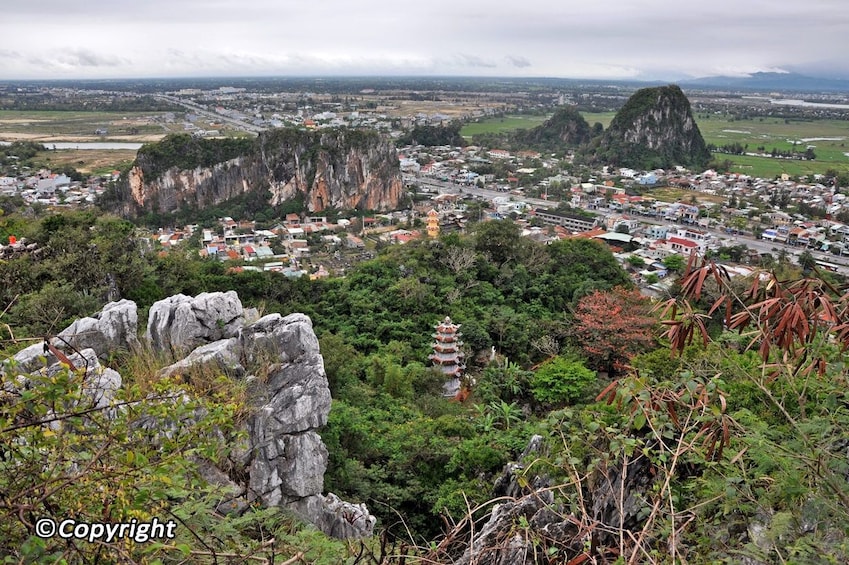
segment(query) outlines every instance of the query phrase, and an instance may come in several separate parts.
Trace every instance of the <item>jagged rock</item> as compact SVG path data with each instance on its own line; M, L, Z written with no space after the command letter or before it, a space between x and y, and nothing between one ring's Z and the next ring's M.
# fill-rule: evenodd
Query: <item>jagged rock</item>
M58 334L61 340L53 340L54 345L61 348L65 342L77 350L88 348L93 349L99 357L104 357L120 349L136 349L139 344L137 335L138 329L137 305L132 301L124 299L119 301L107 303L100 312L90 317L78 319Z
M545 547L558 547L561 556L571 554L578 555L583 549L577 526L558 510L552 509L554 501L551 491L544 490L524 497L515 501L497 505L493 508L489 520L474 537L461 557L455 561L456 565L516 565L536 563L549 563ZM516 527L522 521L527 522L528 527L524 528Z
M265 403L257 410L252 421L252 429L258 438L282 434L295 433L318 428L326 424L331 402L331 398L321 359L317 357L308 362L282 366L269 375L266 383L255 386Z
M53 355L45 350L45 341L40 341L21 350L12 357L14 366L14 371L21 373L32 373L44 368L57 361ZM4 371L8 369L8 363L4 362Z
M314 333L311 320L306 315L297 313L284 317L276 313L267 315L242 330L239 334L239 339L248 363L255 363L263 356L267 359L287 363L297 360L304 356L319 356L322 366L321 372L323 373L323 362L320 358L318 340Z
M169 136L158 143L168 149L142 148L127 176L121 183L117 205L125 213L134 215L147 209L167 213L184 206L200 208L209 207L251 191L270 190L272 207L300 197L309 211L319 211L327 208L389 210L397 209L403 195L403 184L395 147L391 140L375 132L338 130L304 131L292 128L278 128L263 132L252 142L228 140L200 140L185 136ZM216 160L186 164L183 158L179 164L164 155L201 155L218 155Z
M245 308L243 312L243 317L245 325L249 325L253 324L259 320L261 316L257 308Z
M700 168L706 166L712 156L693 117L690 102L678 86L670 86L645 88L636 91L619 111L604 132L596 149L595 158L606 163L642 169L667 168L678 165Z
M93 349L98 357L103 358L118 350L131 350L139 345L137 334L138 329L137 306L132 300L122 300L106 304L102 310L92 316L79 319L57 334L61 339L55 338L50 341L53 346L69 354L87 349ZM40 341L18 352L13 357L18 372L31 373L48 367L58 361L46 348L44 341Z
M216 506L216 511L222 514L229 515L241 515L249 506L249 502L244 498L245 489L236 484L228 475L206 460L197 461L197 469L199 474L208 484L218 486L221 494L221 498Z
M122 378L117 371L100 365L97 353L94 349L88 348L68 356L68 360L79 370L85 370L85 375L82 387L82 393L88 400L91 407L105 408L111 404L122 384ZM47 368L47 376L52 376L65 368L58 362L51 365Z
M179 356L203 344L234 337L243 326L243 307L235 291L203 293L194 298L179 294L153 304L149 313L147 330L145 336L148 343L156 350Z
M320 494L323 487L323 477L326 470L328 453L319 435L313 431L290 435L281 435L255 447L255 452L250 468L250 496L259 497L266 506L285 506L302 498Z
M95 350L88 348L68 356L68 360L73 364L76 369L85 371L81 392L86 399L88 407L95 408L105 408L111 405L122 384L122 379L119 372L101 365ZM24 349L14 357L16 363L14 369L20 375L13 381L3 381L7 387L22 389L30 388L30 379L27 375L42 371L48 376L53 376L68 368L51 354L44 355L44 341ZM8 365L3 369L8 370Z
M561 504L556 502L552 490L548 489L548 477L528 478L528 486L520 487L518 480L519 471L523 469L523 462L544 450L543 436L533 435L517 463L508 464L496 483L495 490L496 497L511 497L515 499L493 506L488 522L479 530L464 535L460 532L455 532L447 537L453 540L432 557L441 562L450 562L459 565L501 565L550 564L548 548L556 548L558 557L567 560L582 553L584 540L580 539L576 520L566 514Z
M234 337L198 347L185 358L160 370L156 376L161 377L168 377L201 367L213 366L231 375L240 376L244 374L244 368L241 364L240 350L238 339Z
M371 536L377 519L370 514L365 504L353 504L340 500L334 493L330 493L326 496L320 495L310 496L293 503L290 507L300 516L308 517L316 527L331 536L342 539L358 539Z
M236 471L229 476L248 475L246 499L231 497L220 511L240 512L243 504L257 499L267 506L281 506L289 509L329 534L339 537L363 537L371 534L375 520L364 506L345 503L332 496L322 497L323 479L327 466L328 452L316 430L326 424L331 405L331 398L318 341L309 318L302 314L281 315L270 314L239 330L234 337L199 346L183 359L161 371L160 375L172 375L200 365L214 365L239 377L250 371L251 375L245 377L250 399L247 427L250 449L239 448L229 463ZM172 345L174 320L198 300L180 295L154 305L151 311L148 335L152 344ZM227 475L220 471L209 470L207 474L221 484ZM207 327L189 319L188 330L175 334L190 335L196 326Z
M596 471L592 487L592 519L615 530L620 527L632 531L639 529L645 518L645 507L649 498L646 494L657 478L647 457L641 457L629 462L623 475L623 467L621 463ZM610 533L609 536L600 535L601 543L613 542L614 536Z
M517 462L511 462L507 463L501 475L496 479L493 490L493 494L497 497L505 496L515 498L528 494L533 491L544 488L548 486L548 478L536 476L528 482L528 486L524 487L520 486L518 479L520 473L524 468L523 462L531 456L541 452L543 445L543 438L539 435L533 435Z

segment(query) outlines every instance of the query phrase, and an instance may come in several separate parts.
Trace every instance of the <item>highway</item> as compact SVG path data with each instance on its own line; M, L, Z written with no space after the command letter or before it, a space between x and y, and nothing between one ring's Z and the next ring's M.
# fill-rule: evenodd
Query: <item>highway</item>
M193 102L176 97L162 94L157 94L155 97L183 107L191 112L205 117L215 122L225 123L240 130L253 134L257 134L266 129L244 121L211 111Z

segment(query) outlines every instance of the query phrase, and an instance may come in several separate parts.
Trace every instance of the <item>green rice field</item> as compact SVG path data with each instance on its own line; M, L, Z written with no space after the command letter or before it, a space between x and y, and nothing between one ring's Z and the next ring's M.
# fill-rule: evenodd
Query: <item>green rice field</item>
M712 116L706 119L697 116L697 123L706 142L720 147L728 144L739 143L745 147L747 153L758 153L761 146L767 154L774 148L781 151L795 150L803 153L810 145L817 158L812 161L806 161L746 155L732 155L721 153L713 153L717 160L730 160L733 164L732 171L763 178L773 178L782 174L797 176L823 173L830 169L849 172L849 121L837 120L786 120L782 118L756 118L745 120L737 120L728 116ZM599 113L582 113L590 124L600 122L606 129L612 120L615 112Z
M475 122L471 122L464 125L459 133L465 138L470 139L475 135L490 133L504 133L521 129L530 129L541 124L551 116L547 115L509 115L502 118L498 117L485 119Z

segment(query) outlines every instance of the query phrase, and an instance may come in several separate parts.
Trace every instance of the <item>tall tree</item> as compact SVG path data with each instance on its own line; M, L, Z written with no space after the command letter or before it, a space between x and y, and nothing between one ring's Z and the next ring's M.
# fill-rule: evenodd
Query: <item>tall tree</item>
M595 291L581 299L578 303L575 313L576 322L573 331L590 362L596 368L612 374L635 355L649 349L653 340L652 334L656 321L650 313L650 301L637 290L628 290L621 287L605 292Z

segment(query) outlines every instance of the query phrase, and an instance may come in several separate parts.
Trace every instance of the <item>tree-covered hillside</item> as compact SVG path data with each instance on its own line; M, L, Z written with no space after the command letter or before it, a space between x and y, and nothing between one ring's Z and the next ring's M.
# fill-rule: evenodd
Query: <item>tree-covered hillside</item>
M636 91L618 112L603 135L588 151L591 161L641 169L668 168L678 165L696 168L705 167L710 160L711 155L693 117L689 101L678 86L672 85L664 87L647 88Z
M245 304L266 312L305 312L313 319L333 398L328 425L320 432L331 456L324 489L367 506L379 519L377 537L350 544L337 543L273 509L245 508L240 515L215 511L219 499L197 467L203 457L225 465L240 452L236 425L244 419L246 384L236 376L212 372L162 380L154 375L164 361L149 353L118 353L106 362L121 372L123 413L88 410L73 371L32 378L23 393L6 365L0 399L0 552L16 562L241 562L255 560L326 563L462 562L472 546L496 556L510 544L524 550L522 563L723 563L842 562L849 553L849 487L845 432L849 417L843 354L849 317L841 291L830 283L785 268L789 280L763 275L744 282L729 281L720 267L691 265L669 302L654 305L629 288L628 278L601 243L571 239L546 246L522 238L511 221L482 222L470 233L386 248L374 259L353 267L344 278L290 280L276 273L235 272L188 249L145 254L129 223L106 216L73 213L32 218L5 217L5 225L38 245L1 263L4 341L9 353L29 343L24 338L54 333L73 318L92 313L115 291L138 302L142 319L153 302L174 294L235 289ZM103 543L37 538L32 525L41 516L66 516L88 522L177 517L179 538L162 544ZM470 379L457 400L442 397L443 376L427 367L433 326L447 315L460 324ZM151 418L185 422L184 433L159 436L131 423L146 409ZM507 463L518 458L534 434L541 436L536 452L511 474L502 474ZM493 523L486 538L479 537L497 500L507 521Z

